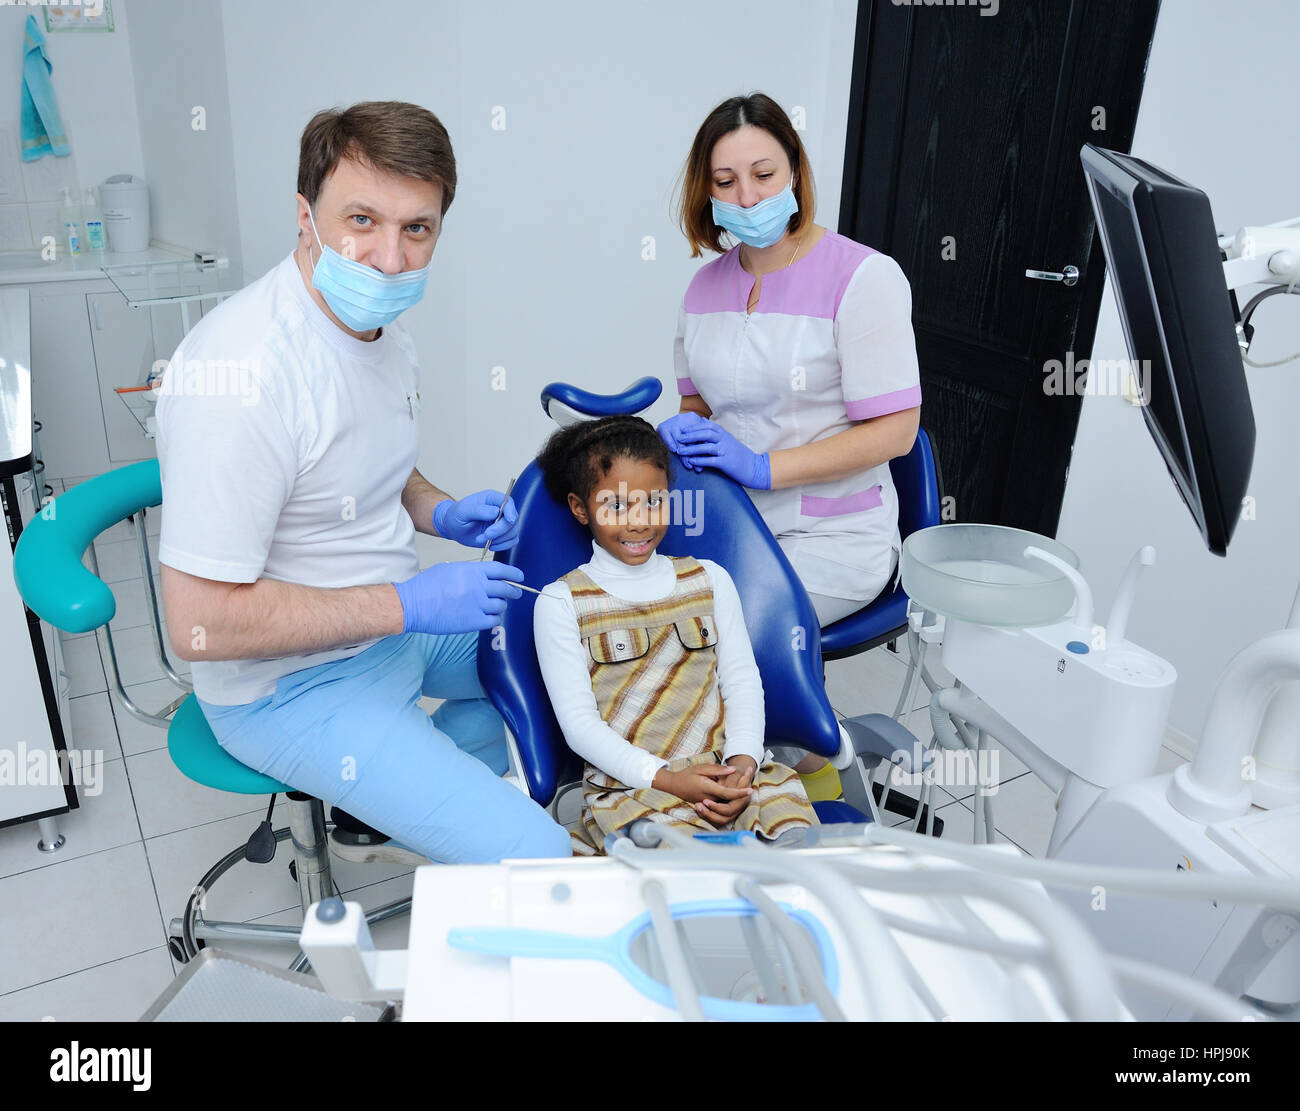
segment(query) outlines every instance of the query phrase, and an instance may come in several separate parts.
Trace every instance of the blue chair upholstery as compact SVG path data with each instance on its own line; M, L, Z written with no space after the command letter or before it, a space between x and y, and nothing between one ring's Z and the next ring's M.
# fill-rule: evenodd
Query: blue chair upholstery
M821 631L822 657L831 660L856 655L902 635L906 631L908 599L901 583L878 597L861 610L829 625ZM922 427L910 452L891 461L890 470L897 494L900 537L906 539L912 532L941 523L941 496L938 471L929 437Z
M829 758L840 750L839 725L827 698L822 674L818 624L813 607L789 563L741 486L715 472L692 473L670 456L670 486L700 512L696 524L690 527L678 512L659 549L665 555L687 555L714 560L729 571L737 587L764 687L768 744L798 745ZM545 603L528 593L508 605L501 634L490 630L481 634L478 658L480 680L517 741L530 795L542 805L549 803L560 784L579 778L582 764L569 750L553 714L537 664L532 633L533 605ZM496 557L523 569L526 584L539 589L591 558L591 534L574 520L567 507L554 503L545 488L539 468L532 462L516 482L513 493L522 524L522 543Z

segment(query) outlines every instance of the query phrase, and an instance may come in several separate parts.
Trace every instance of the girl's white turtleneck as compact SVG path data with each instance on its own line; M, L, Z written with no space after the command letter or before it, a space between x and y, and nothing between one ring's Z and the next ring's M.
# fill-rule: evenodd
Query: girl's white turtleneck
M558 580L545 587L534 608L534 631L538 662L556 717L571 749L589 763L631 788L651 787L655 773L668 762L634 746L606 724L600 716L591 682L587 649L578 634L578 622L568 585ZM763 763L764 711L762 686L736 589L730 575L713 561L701 559L713 589L716 632L716 676L725 709L724 759L743 754ZM593 558L580 568L605 592L626 601L645 602L663 599L676 587L676 576L671 560L656 552L642 565L628 565L593 542Z

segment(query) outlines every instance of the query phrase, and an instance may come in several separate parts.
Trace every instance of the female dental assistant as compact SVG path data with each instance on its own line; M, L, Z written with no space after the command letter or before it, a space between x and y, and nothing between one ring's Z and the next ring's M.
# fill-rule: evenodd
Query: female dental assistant
M660 425L660 434L689 467L715 467L744 485L805 586L823 626L862 608L892 581L901 545L889 460L910 451L919 425L920 388L907 279L893 259L813 223L813 180L800 138L779 106L763 93L729 99L711 112L697 133L685 169L680 220L695 258L706 248L722 255L697 271L682 301L674 352L682 412ZM739 242L724 253L723 231Z
M518 513L498 491L486 490L456 501L435 487L415 468L419 444L419 366L413 342L395 318L421 299L442 221L455 193L456 170L448 134L433 114L411 103L377 102L317 113L302 134L298 181L299 245L272 270L212 311L186 336L168 366L158 407L158 451L164 495L159 556L169 636L180 657L193 662L194 692L219 744L240 762L333 805L396 842L360 858L486 862L507 857L569 856L569 835L530 799L504 780L504 727L476 678L477 631L496 625L523 575L502 563L447 562L420 570L414 540L416 530L474 546L515 544ZM254 368L256 392L211 392L205 367L232 362ZM421 694L446 699L431 718L418 703Z

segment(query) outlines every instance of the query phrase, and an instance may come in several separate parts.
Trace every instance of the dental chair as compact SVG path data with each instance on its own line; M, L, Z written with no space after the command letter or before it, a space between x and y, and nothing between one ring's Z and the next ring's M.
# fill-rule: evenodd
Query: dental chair
M909 649L907 669L893 719L898 722L912 712L911 700L917 678L921 678L932 693L938 685L924 665L925 643L919 631L909 624L910 600L900 581L861 609L821 629L822 660L836 660L859 655L886 643L895 652L898 639L905 638ZM940 524L943 499L942 477L926 430L919 427L914 445L906 455L890 460L890 470L897 497L900 540L904 540L915 531ZM901 794L892 807L888 777L879 791L879 807L913 818L912 829L919 829L927 815L926 807L931 798L932 782L924 780L917 800Z
M715 471L691 472L670 454L670 488L699 513L697 522L674 518L658 550L666 555L690 555L713 560L728 570L736 585L764 688L767 745L796 745L831 759L841 772L845 800L813 804L822 823L863 822L879 818L868 775L883 760L923 761L917 740L900 722L878 713L839 722L827 698L822 670L821 635L813 607L790 564L742 487ZM581 785L582 761L568 748L550 705L535 654L532 627L536 594L509 603L501 626L480 634L478 673L487 694L507 724L511 774L520 788L556 815L563 795ZM520 474L512 493L520 518L520 543L495 557L522 569L526 586L540 588L590 559L591 534L547 493L535 461ZM642 411L656 400L662 387L658 379L643 378L621 394L601 395L554 383L542 392L542 406L558 423Z
M168 752L180 772L206 787L248 795L272 796L265 819L246 843L233 849L202 876L191 892L182 915L170 921L168 944L172 955L180 962L190 962L211 939L287 942L297 949L300 927L206 920L203 916L203 901L219 878L240 861L270 863L279 842L290 838L293 850L290 872L297 882L304 916L312 903L338 893L331 876L325 814L321 800L299 792L236 761L219 746L188 683L174 668L166 651L145 530L145 511L162 503L158 461L150 460L125 466L81 483L54 500L24 528L15 552L14 578L25 604L42 619L65 632L102 634L107 671L118 704L139 719L167 731ZM117 609L111 588L99 578L92 540L121 520L130 520L138 543L145 588L150 601L154 644L164 675L184 693L155 713L135 705L122 684L109 624ZM409 911L409 897L367 913L371 924ZM274 831L269 820L278 794L288 801L289 826ZM308 966L300 952L289 967L300 972ZM82 564L83 553L90 556L91 569Z
M833 660L854 656L903 636L908 630L908 597L900 581L860 610L821 629L822 659ZM899 535L904 540L915 531L940 524L942 499L940 477L930 439L924 428L919 428L912 448L906 455L890 460L890 471L897 495Z

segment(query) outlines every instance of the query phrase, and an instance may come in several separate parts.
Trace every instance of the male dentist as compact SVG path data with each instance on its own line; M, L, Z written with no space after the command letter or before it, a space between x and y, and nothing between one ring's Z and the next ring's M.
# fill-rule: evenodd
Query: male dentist
M211 312L185 337L167 368L157 412L163 503L160 560L169 637L180 658L193 662L194 691L220 745L240 762L335 806L335 849L354 859L463 862L570 855L569 835L534 802L499 776L506 769L504 724L484 696L476 671L477 631L497 625L508 601L520 597L518 569L493 562L445 562L420 570L413 536L417 530L474 547L508 548L517 542L516 507L495 490L453 500L417 471L420 398L417 351L397 317L423 296L433 251L456 188L456 164L447 131L432 113L411 103L369 102L316 114L301 135L297 198L298 246L280 264ZM421 694L446 700L431 717L417 704Z

